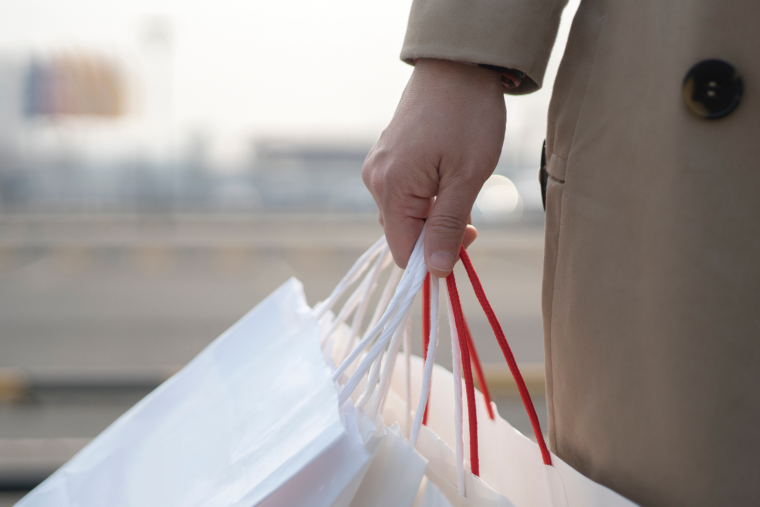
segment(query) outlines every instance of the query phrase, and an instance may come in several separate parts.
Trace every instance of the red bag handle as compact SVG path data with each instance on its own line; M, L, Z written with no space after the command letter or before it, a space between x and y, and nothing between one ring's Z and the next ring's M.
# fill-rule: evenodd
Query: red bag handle
M463 316L467 341L472 362L474 368L477 376L480 389L483 395L487 410L490 419L494 421L494 415L491 403L490 391L489 391L476 348L467 321Z
M423 371L424 369L424 364L427 359L427 355L430 335L430 318L431 296L430 292L431 286L430 277L430 273L428 272L425 277L423 285L422 325L422 339L423 361ZM430 399L430 395L428 393L428 399L425 406L422 423L423 425L427 424L428 407ZM431 379L431 390L432 388L432 377Z
M463 314L453 271L446 278L447 286L451 302L459 343L462 367L467 399L469 424L470 442L470 456L471 470L474 475L479 476L479 460L477 426L477 420L473 379L465 327Z
M460 344L460 353L468 405L468 413L470 440L470 458L472 474L479 476L479 458L474 386L471 364L475 368L490 418L494 419L490 395L470 331L463 314L453 271L446 280L451 299L455 323ZM476 295L487 317L517 385L519 393L530 419L542 456L544 464L551 465L551 456L545 442L533 403L502 329L486 296L479 278L465 249L461 247L460 256ZM428 272L423 287L423 350L426 355L430 331L430 276ZM427 413L427 404L422 422L426 425Z
M501 327L486 296L479 278L465 249L460 247L460 257L472 284L477 298L484 310L518 388L520 396L528 414L541 452L544 464L551 465L551 455L546 445L537 415L529 393ZM451 278L451 284L455 287L455 283L452 271ZM461 307L454 307L455 314L461 311ZM468 394L468 405L471 403ZM471 463L472 461L472 448L471 450ZM472 445L472 433L471 435L471 447Z
M482 367L471 333L468 323L464 320L467 341L472 363L478 379L478 383L485 402L487 411L490 419L494 420L494 414L492 409L490 392L484 375ZM428 273L425 278L423 286L422 311L422 332L423 362L426 360L430 334L430 274ZM426 426L429 401L429 397L423 416L422 424Z

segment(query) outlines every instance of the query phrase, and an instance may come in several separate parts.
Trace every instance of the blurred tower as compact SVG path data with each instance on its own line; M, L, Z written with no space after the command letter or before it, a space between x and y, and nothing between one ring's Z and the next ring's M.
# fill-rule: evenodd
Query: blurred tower
M173 83L173 31L170 19L165 17L155 17L145 20L140 30L139 39L140 56L143 86L142 95L141 114L146 123L147 144L150 151L164 161L168 161L171 154L171 147Z

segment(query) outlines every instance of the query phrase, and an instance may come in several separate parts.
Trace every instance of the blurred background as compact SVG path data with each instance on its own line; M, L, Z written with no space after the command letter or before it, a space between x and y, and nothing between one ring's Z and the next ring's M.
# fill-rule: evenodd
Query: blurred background
M226 0L220 1L0 0L0 505L11 505L284 281L294 275L304 282L310 305L327 296L356 258L382 234L373 200L361 182L361 162L391 117L412 68L399 61L410 0ZM567 7L543 91L524 97L507 97L508 123L502 158L472 211L480 233L471 254L531 387L545 429L540 298L543 245L543 213L537 175L551 87L577 1ZM502 415L526 433L529 428L486 319L460 273L464 307ZM442 326L441 364L451 366L447 326ZM415 351L419 354L419 318L415 320Z

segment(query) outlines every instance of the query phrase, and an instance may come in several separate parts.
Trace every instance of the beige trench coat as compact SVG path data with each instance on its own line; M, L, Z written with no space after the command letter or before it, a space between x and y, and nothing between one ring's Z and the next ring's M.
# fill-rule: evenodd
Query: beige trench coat
M546 149L548 181L543 305L550 444L554 452L587 476L646 506L760 505L760 164L755 156L760 147L760 0L583 0L573 22L550 104ZM527 76L515 93L527 93L540 88L565 0L414 0L401 58L430 57L489 64L523 70ZM743 96L734 111L720 119L708 120L689 110L682 91L685 76L696 62L717 58L732 65L743 80Z

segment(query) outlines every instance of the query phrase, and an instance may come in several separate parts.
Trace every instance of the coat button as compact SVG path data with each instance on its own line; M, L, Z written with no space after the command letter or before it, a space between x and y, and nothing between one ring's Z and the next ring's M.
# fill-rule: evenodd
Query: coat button
M698 63L689 70L683 81L682 92L685 103L692 112L706 119L718 119L730 114L737 106L741 100L743 89L742 81L733 66L721 60L709 59Z

